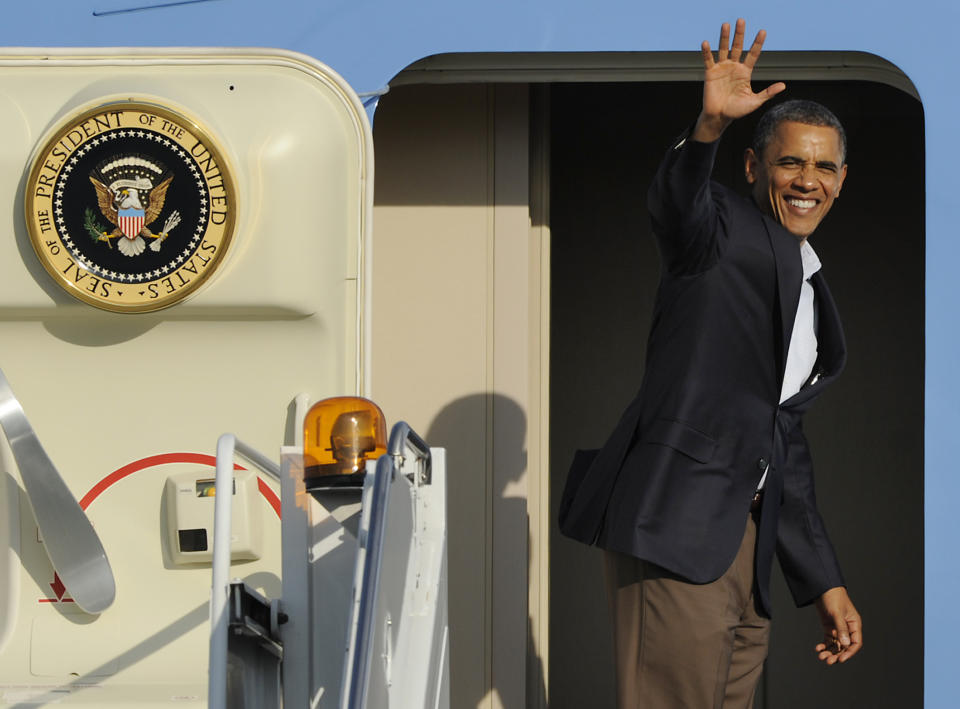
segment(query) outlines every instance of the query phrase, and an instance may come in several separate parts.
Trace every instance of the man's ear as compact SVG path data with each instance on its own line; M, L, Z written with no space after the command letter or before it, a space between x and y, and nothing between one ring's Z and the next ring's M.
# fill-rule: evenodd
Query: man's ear
M844 163L841 169L837 185L835 192L834 198L838 197L844 182L847 175L847 165L848 164Z
M744 155L744 162L745 176L748 184L754 184L758 178L757 170L759 161L755 153L752 148L746 148Z

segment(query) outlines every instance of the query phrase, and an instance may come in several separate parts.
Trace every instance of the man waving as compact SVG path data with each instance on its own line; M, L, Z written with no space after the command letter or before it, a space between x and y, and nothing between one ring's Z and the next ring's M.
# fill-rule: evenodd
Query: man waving
M786 88L779 82L755 94L750 81L766 35L762 30L744 54L744 20L737 21L731 45L729 25L723 24L716 59L705 41L703 107L695 125L667 151L649 193L650 216L663 263L642 387L601 451L575 459L561 505L561 530L570 537L605 548L608 590L614 623L619 707L750 708L769 642L769 573L776 554L797 605L817 604L825 639L814 650L828 665L849 660L862 646L861 620L848 595L815 498L812 463L802 426L802 414L845 365L845 346L840 320L809 238L838 197L847 173L845 132L834 114L816 102L795 100L777 104L762 117L744 160L752 199L745 200L710 179L718 142L726 128Z

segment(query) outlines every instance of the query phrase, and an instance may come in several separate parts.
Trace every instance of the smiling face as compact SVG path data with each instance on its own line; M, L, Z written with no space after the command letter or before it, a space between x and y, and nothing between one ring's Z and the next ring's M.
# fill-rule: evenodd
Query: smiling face
M747 149L745 156L745 171L747 180L752 186L753 197L758 206L803 241L815 230L832 206L841 189L847 170L838 133L833 127L810 125L794 121L783 121L777 127L762 156L757 156L753 149Z

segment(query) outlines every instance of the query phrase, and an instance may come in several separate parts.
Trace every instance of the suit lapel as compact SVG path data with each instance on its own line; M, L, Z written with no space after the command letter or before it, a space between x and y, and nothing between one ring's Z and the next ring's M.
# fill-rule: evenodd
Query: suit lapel
M796 238L767 216L761 216L774 254L777 273L778 300L781 329L781 340L778 353L779 357L777 374L778 385L782 385L788 350L799 300L803 272L800 252Z
M845 365L846 355L845 341L839 315L824 277L819 271L810 278L814 291L818 322L817 328L818 356L814 369L815 383L803 386L799 392L782 403L781 407L802 413L813 399L821 392L825 385L838 375Z
M818 271L810 280L814 288L818 314L818 363L826 375L833 377L839 374L845 365L846 357L845 339L836 306L822 272Z

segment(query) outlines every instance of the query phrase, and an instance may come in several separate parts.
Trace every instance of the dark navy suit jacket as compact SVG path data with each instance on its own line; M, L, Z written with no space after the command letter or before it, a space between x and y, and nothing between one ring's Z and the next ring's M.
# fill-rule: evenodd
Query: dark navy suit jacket
M817 377L796 395L779 405L782 379L802 282L802 265L797 239L753 204L710 180L717 145L687 141L669 151L648 194L652 223L662 259L662 272L648 344L642 387L601 450L577 453L559 509L561 532L575 539L642 558L698 584L721 577L737 554L753 495L764 471L769 467L759 525L756 567L761 608L769 614L769 579L775 552L797 605L807 604L832 587L845 584L816 504L812 464L802 426L802 415L822 389L841 371L845 361L844 337L835 306L821 272L811 279L816 294L818 333Z

